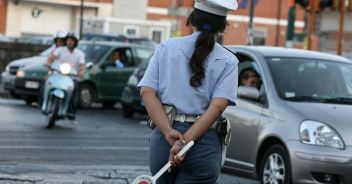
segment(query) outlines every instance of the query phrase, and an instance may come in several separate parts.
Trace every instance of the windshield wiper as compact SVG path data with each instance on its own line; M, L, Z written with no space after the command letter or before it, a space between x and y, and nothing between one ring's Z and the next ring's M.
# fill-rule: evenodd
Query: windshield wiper
M339 97L337 98L329 98L325 99L324 103L325 102L326 103L332 103L347 104L352 104L352 98L343 97Z
M304 101L309 102L314 102L327 103L344 104L352 104L352 98L343 97L333 98L313 97L315 96L297 96L293 97L288 97L284 99L291 101L304 102Z
M302 102L306 101L311 102L324 102L325 99L320 97L308 96L295 96L293 97L286 97L285 100L294 101Z

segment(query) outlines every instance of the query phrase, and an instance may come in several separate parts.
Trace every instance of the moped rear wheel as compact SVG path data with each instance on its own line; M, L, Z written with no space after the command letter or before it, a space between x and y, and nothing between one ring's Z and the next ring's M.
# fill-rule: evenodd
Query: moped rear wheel
M53 97L53 101L51 105L49 114L47 116L47 128L50 129L54 127L55 126L55 122L57 118L60 104L60 99L56 98L58 97Z

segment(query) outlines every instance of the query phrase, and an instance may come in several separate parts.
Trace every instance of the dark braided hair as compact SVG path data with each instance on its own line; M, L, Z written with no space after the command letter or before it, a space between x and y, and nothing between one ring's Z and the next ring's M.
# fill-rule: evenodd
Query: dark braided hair
M201 32L196 41L195 45L195 49L191 58L190 62L190 66L192 74L190 81L190 85L196 88L202 85L202 81L205 77L204 67L206 59L210 53L213 49L215 44L215 35L219 33L223 33L227 25L226 17L213 14L201 10L195 9L189 16L187 22L187 26L191 25Z

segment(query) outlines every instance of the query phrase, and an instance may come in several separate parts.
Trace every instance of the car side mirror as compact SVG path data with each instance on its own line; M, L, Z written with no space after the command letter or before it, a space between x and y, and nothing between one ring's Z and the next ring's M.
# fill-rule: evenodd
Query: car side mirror
M86 62L86 67L87 69L91 69L93 67L94 63L92 62L88 62L87 64Z
M253 100L258 100L260 96L259 90L257 88L245 86L239 86L238 91L238 96L242 98Z

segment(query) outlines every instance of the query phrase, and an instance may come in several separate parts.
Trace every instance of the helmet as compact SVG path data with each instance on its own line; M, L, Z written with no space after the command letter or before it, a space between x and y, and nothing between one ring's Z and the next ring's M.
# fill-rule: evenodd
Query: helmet
M57 31L55 35L53 36L54 40L57 39L62 38L60 39L64 39L67 35L67 32L63 31Z
M65 38L67 40L69 38L71 38L75 40L75 43L74 47L77 47L79 39L78 41L78 38L74 32L68 32Z
M56 46L57 42L57 40L60 39L65 39L67 34L67 32L63 31L57 31L53 36L53 40ZM65 40L64 43L65 45Z

